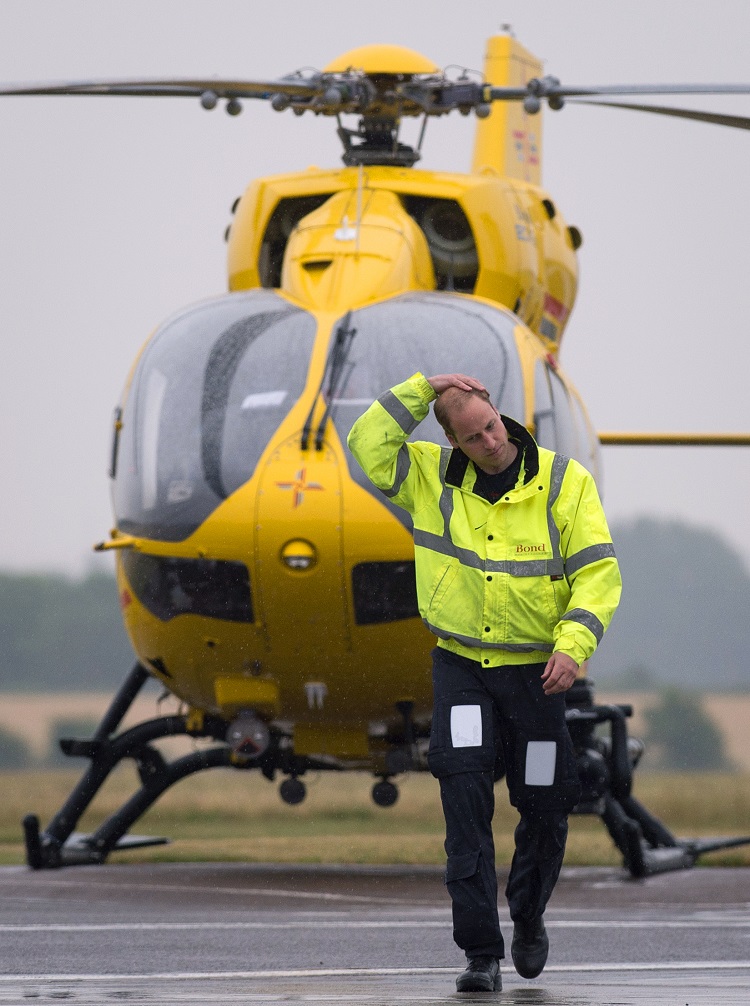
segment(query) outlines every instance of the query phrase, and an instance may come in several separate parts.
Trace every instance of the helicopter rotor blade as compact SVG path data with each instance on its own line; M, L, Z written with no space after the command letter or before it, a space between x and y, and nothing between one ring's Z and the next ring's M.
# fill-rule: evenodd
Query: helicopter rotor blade
M481 118L489 114L490 104L496 101L521 101L529 115L538 112L545 100L554 111L562 108L566 101L624 108L686 118L739 128L748 128L748 120L739 116L602 100L585 100L631 95L750 94L750 84L629 84L585 87L564 85L555 77L532 78L525 86L497 87L462 78L450 80L443 75L413 76L384 88L359 71L328 73L312 71L307 74L297 72L275 80L244 80L211 78L105 79L0 85L0 96L55 95L197 97L206 109L214 108L220 99L227 100L227 111L235 115L240 109L240 99L269 100L276 111L291 107L298 113L306 111L329 114L354 113L387 116L442 115L457 109L465 113L473 108Z
M750 94L750 83L692 84L631 84L596 86L572 86L564 85L556 78L548 76L543 78L535 78L529 81L525 88L511 87L489 87L489 95L492 100L517 100L527 95L542 97L558 96L564 98L673 94Z
M209 91L223 98L269 98L275 94L284 94L291 98L312 98L321 91L320 83L314 78L283 78L271 81L255 81L206 78L170 79L137 79L70 81L15 85L0 85L0 95L11 96L34 95L53 95L148 96L180 96L199 97Z
M627 84L585 87L564 85L554 76L529 79L524 90L516 87L500 87L484 86L484 98L485 102L522 100L526 113L535 114L540 110L542 101L546 100L553 110L560 110L568 99L576 100L587 98L627 96L721 94L729 95L750 94L750 83L722 84ZM607 102L591 102L603 104Z
M573 99L570 104L584 104L592 106L601 105L606 107L627 109L711 123L733 128L750 129L750 117L676 108L667 106L653 106L621 102L593 101L582 99Z

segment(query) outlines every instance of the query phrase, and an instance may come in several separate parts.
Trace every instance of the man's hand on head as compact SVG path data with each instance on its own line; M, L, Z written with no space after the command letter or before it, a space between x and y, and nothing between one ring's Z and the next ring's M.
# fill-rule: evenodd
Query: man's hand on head
M543 689L546 695L551 695L566 691L571 687L577 676L579 666L569 655L556 651L551 656L542 675Z
M450 388L455 387L465 391L470 391L474 389L487 393L487 390L483 384L475 378L461 374L443 374L426 378L428 382L438 396Z

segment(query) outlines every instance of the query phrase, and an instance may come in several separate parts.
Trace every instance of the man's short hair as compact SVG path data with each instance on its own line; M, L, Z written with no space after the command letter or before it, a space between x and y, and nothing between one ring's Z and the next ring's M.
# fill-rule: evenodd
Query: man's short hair
M491 404L489 392L473 388L468 391L454 386L449 388L438 397L434 403L434 413L435 417L445 432L453 437L454 433L451 421L451 417L463 411L471 397L477 396Z

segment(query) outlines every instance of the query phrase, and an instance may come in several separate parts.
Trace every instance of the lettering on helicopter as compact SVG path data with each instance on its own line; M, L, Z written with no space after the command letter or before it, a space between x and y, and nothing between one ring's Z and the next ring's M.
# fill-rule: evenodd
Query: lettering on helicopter
M522 130L514 130L513 133L515 150L517 158L520 163L537 166L539 165L538 147L535 134Z

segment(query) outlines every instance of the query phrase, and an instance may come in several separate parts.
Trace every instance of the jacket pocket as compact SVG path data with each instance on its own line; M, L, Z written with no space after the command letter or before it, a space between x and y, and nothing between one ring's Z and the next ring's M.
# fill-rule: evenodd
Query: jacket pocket
M553 584L547 576L515 577L510 589L506 609L506 632L508 641L551 644L554 628L560 617Z
M571 593L570 587L566 579L558 581L550 581L554 600L555 609L558 619L567 611L569 604Z
M444 566L436 578L435 584L431 592L427 607L428 613L438 610L457 573L457 565L449 561Z

